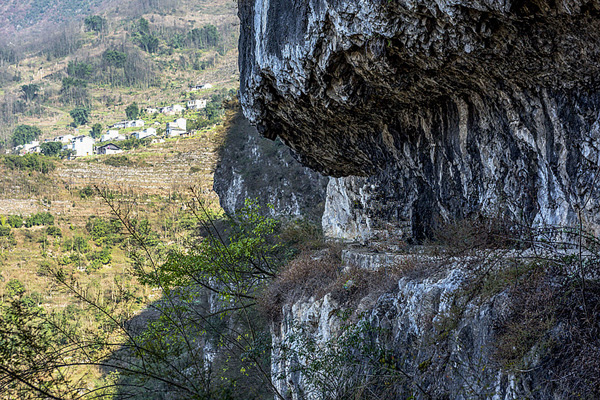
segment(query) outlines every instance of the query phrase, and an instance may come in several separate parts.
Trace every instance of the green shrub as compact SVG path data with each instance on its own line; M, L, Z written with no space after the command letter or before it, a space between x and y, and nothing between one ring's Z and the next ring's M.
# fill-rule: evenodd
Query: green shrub
M10 215L9 217L8 215L7 221L10 226L14 228L21 228L23 225L24 224L22 216L18 215Z
M137 164L136 162L125 155L115 155L110 157L106 157L103 161L104 164L115 167L132 167L136 165Z
M119 243L124 239L121 233L122 229L122 223L117 219L105 219L100 217L90 216L86 224L86 229L97 245L106 245L110 246Z
M41 212L34 214L27 218L24 225L28 228L35 226L39 226L44 225L48 226L54 224L54 216L48 212Z
M76 236L72 238L68 238L63 241L63 251L71 251L81 253L86 253L90 251L90 247L88 241L85 237L81 236Z
M7 237L11 235L12 233L11 231L11 227L7 225L0 225L0 237Z
M7 155L3 157L3 161L6 167L12 170L34 171L46 174L52 171L56 168L54 162L48 157L39 154L35 154L27 154L23 156L11 155Z
M49 236L56 237L54 238L62 237L62 232L60 228L56 226L48 226L46 229L46 234Z
M21 296L25 291L25 288L23 284L17 279L11 279L7 284L5 288L5 295L12 298Z
M90 186L89 185L79 190L79 194L81 198L85 199L93 196L94 194L94 189Z
M109 264L112 260L112 255L110 249L106 247L99 251L91 252L86 256L86 257L89 261L93 263L95 262L100 264L101 265L105 265Z

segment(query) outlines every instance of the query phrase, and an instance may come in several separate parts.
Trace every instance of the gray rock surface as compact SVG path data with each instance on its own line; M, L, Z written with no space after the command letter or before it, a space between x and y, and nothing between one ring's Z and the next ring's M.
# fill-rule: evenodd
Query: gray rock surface
M596 184L600 153L600 98L599 94L600 42L600 2L593 0L526 1L368 0L256 0L238 2L241 25L240 54L241 80L241 100L245 114L267 138L281 137L307 165L335 177L363 176L361 188L354 177L329 186L342 196L326 214L349 220L349 226L362 226L369 218L367 237L389 223L416 239L428 236L440 223L480 214L506 217L525 224L574 224L580 211L585 225L597 231L600 226L600 193ZM368 190L369 200L360 213L341 204L350 197L362 197ZM355 240L356 229L339 229L330 224L331 235Z
M345 304L329 294L319 298L312 297L284 306L282 321L272 325L273 346L272 359L272 374L275 385L285 400L314 400L352 398L422 399L492 399L496 400L537 399L564 399L571 398L555 380L551 379L552 369L542 348L536 346L525 358L522 365L507 368L495 358L498 322L510 314L510 302L506 291L486 298L468 296L473 280L472 270L485 264L484 259L428 260L421 260L435 266L435 273L401 278L390 292L379 296L368 295L354 304ZM381 268L380 261L367 254L349 251L345 255L346 262L357 262L365 269ZM374 372L368 368L384 359L391 365L385 371L388 388L374 384ZM359 363L335 346L352 346ZM359 396L362 385L373 391L375 397ZM344 339L353 334L357 339Z
M257 199L263 211L270 215L294 218L304 218L319 222L324 208L327 178L305 167L292 157L289 149L279 141L271 141L261 137L240 112L233 119L227 131L225 142L220 152L217 167L214 173L214 189L219 196L220 203L224 210L231 213L243 207L246 199Z

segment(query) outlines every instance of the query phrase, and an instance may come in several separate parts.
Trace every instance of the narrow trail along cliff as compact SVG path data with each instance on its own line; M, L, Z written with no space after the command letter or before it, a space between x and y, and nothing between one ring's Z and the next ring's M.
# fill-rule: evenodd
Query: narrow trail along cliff
M282 399L386 398L453 399L545 399L596 398L600 393L599 372L600 288L597 279L597 237L600 227L600 1L388 0L239 0L240 34L241 103L245 115L266 138L282 140L304 164L330 177L322 222L325 235L356 243L341 252L338 284L286 299L273 323L272 377ZM446 236L444 256L407 254L401 244L422 243L455 223ZM579 253L549 246L536 235L549 232L549 241L557 231L574 233ZM497 253L515 227L530 229L531 243L523 245L524 235L508 245L513 254ZM462 224L456 221L501 221L498 226ZM318 255L307 261L316 269L325 264ZM550 251L540 258L536 245Z

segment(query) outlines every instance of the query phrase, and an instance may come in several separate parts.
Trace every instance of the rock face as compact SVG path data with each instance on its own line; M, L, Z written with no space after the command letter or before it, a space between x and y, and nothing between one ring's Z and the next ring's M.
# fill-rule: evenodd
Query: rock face
M526 224L574 224L580 216L590 229L600 230L600 196L596 176L600 163L600 12L600 2L593 0L526 1L336 0L249 0L239 2L240 27L241 99L245 115L269 138L279 137L294 150L305 164L326 174L344 178L331 183L324 229L337 237L356 239L356 229L340 227L334 220L347 220L346 226L368 226L365 237L389 228L416 240L429 235L440 223L480 214L505 217Z
M498 343L508 341L499 328L521 304L515 304L508 289L493 292L473 290L478 280L476 271L490 266L491 258L466 257L459 259L440 261L421 259L422 265L429 264L427 273L408 274L397 280L397 285L382 295L371 293L350 303L328 293L324 296L305 298L284 306L281 320L272 326L273 347L272 362L272 380L284 400L310 400L358 398L413 399L570 399L581 395L593 398L593 394L580 387L569 386L566 381L569 370L561 361L555 350L570 340L557 327L551 328L539 342L529 342L531 348L523 352L518 362L499 361L506 353L499 354ZM385 261L378 255L347 250L343 257L348 264L359 263L361 268L375 269L401 261L415 263L415 257L403 255ZM511 337L509 348L521 346L523 342L515 341ZM525 330L538 331L532 326L524 326Z
M244 206L245 199L258 199L261 209L267 211L270 215L297 218L306 218L313 221L319 221L324 209L327 178L303 166L293 158L289 149L279 141L274 142L261 137L240 112L232 120L222 147L214 174L214 189L219 196L220 203L224 210L231 213Z

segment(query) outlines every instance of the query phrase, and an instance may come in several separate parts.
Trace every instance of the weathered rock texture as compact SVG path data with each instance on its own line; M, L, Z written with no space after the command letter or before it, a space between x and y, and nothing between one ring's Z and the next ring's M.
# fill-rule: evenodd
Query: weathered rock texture
M542 333L535 341L529 341L517 362L498 361L508 354L499 353L500 342L516 339L501 336L503 324L521 304L516 304L507 288L491 292L489 282L483 285L479 273L493 265L507 267L510 263L492 258L466 257L450 260L400 255L384 260L376 254L347 250L344 255L345 262L374 270L401 261L426 267L427 271L409 274L397 280L397 285L381 296L376 290L349 303L329 293L324 296L305 298L284 306L281 321L274 323L272 329L273 342L272 371L273 381L285 400L360 399L514 399L568 399L580 396L594 398L587 388L574 387L568 376L574 374L566 364L562 365L557 349L570 340L559 324L540 327L525 325L522 332ZM349 279L346 285L350 293L353 282ZM511 342L520 347L523 343L518 340Z
M281 141L270 141L260 136L256 130L240 112L233 117L227 131L224 143L219 154L219 159L214 174L214 189L219 196L220 203L224 210L231 213L243 207L246 199L257 199L261 205L261 209L273 216L282 216L296 218L304 218L314 221L320 221L324 209L327 179L318 173L302 165L292 157L290 150Z
M410 238L426 237L438 224L475 214L502 215L524 223L547 224L574 224L580 211L585 223L597 231L600 226L600 194L596 180L600 154L600 62L600 2L593 0L526 1L458 0L247 0L239 2L240 28L241 101L246 115L267 138L281 137L307 165L333 177L360 176L329 185L354 200L341 208L334 197L327 201L334 207L328 213L358 226L368 219L370 232L380 231L390 224ZM356 238L353 231L334 225L327 229L339 237Z

